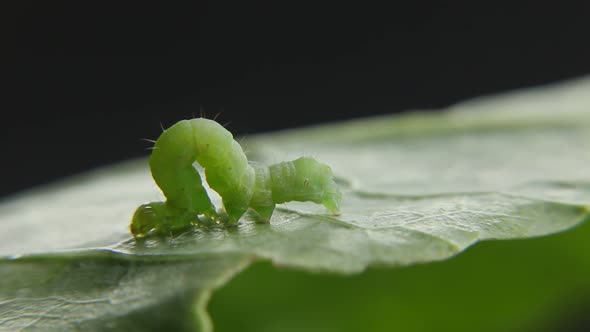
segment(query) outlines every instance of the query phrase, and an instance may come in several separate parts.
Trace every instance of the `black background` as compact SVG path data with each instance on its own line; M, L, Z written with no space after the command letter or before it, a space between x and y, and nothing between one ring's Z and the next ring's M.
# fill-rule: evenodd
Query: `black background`
M420 108L443 107L466 98L590 74L590 6L586 2L531 1L527 3L437 2L431 1L383 6L365 3L322 5L315 3L268 1L168 3L156 5L94 2L15 1L12 8L3 10L4 53L9 55L2 65L3 94L2 105L3 123L0 140L2 155L2 183L0 194L7 194L87 169L136 156L147 155L149 145L140 138L157 138L161 125L169 126L178 120L201 115L201 106L208 117L216 117L238 136L278 129Z

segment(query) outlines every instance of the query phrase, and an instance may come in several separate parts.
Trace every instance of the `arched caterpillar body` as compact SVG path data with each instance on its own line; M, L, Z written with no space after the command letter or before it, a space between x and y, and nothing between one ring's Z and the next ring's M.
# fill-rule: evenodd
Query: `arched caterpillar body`
M182 120L163 132L156 142L149 160L149 164L153 178L166 197L166 202L153 202L141 205L134 213L130 227L131 232L138 238L149 234L167 234L183 230L197 223L199 214L214 220L221 220L204 187L198 171L194 168L193 163L198 162L204 169L208 185L221 196L227 217L226 224L235 224L249 208L255 211L262 220L269 221L276 204L292 201L309 201L324 205L332 213L338 213L341 199L341 194L335 182L330 167L309 157L302 157L292 161L279 163L269 166L249 162L240 145L233 138L232 134L215 121L202 118Z

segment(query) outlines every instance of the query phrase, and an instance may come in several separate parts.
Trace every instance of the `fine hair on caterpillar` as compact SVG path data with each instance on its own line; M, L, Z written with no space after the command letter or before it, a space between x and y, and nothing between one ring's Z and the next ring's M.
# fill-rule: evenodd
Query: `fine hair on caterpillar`
M269 221L277 204L292 201L308 201L324 205L332 214L338 214L342 197L329 166L321 163L310 157L302 157L291 161L277 163L269 166L262 164L248 161L239 143L233 139L233 135L216 121L202 118L181 121L166 129L155 142L149 161L152 177L165 196L166 202L152 202L139 206L133 216L130 229L134 236L141 237L152 234L168 234L185 230L192 225L199 224L199 216L228 225L236 224L247 210L253 211L261 221ZM201 176L193 165L196 161L204 170L208 185L222 197L223 209L218 210L212 203L202 182Z

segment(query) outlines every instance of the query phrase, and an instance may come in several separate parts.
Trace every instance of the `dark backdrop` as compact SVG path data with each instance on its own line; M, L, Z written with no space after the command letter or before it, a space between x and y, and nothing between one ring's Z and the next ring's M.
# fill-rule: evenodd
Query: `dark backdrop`
M215 116L238 136L278 129L420 108L439 108L469 97L560 80L590 73L590 7L586 2L531 1L527 4L501 3L486 5L475 1L441 3L432 1L383 7L366 4L323 6L313 3L272 1L212 2L195 2L191 5L106 4L77 1L71 3L14 1L13 8L3 10L5 54L10 56L2 65L2 80L6 82L1 106L3 117L0 145L2 152L2 195L10 193L87 169L136 156L146 155L149 144L139 139L158 137L161 124L168 126L180 119L199 115L201 107L209 118Z

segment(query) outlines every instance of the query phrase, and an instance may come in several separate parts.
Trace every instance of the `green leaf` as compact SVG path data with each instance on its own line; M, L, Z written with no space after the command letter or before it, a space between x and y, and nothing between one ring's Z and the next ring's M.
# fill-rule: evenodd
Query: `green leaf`
M31 256L2 262L0 270L0 331L159 331L166 330L183 331L210 330L211 323L204 309L211 291L225 282L244 266L245 260L230 255L179 259L168 258L147 260L96 252L83 256L71 255Z
M590 224L590 219L573 231L533 239L504 241L483 241L451 260L396 269L371 268L359 275L343 277L337 275L306 273L291 269L278 269L266 263L255 264L215 294L209 307L217 331L318 331L327 332L394 331L414 332L423 331L485 332L576 331L588 331L590 304Z
M270 163L309 154L331 165L343 189L342 216L333 216L312 203L288 203L275 212L270 224L258 224L246 215L235 228L197 228L180 236L136 242L129 234L127 227L133 211L140 203L162 199L151 178L145 160L134 161L90 173L6 200L0 209L0 329L29 331L42 330L145 330L173 324L177 330L210 329L204 307L209 293L257 258L308 271L325 271L345 274L358 273L372 266L396 266L445 260L480 240L525 238L561 232L579 224L590 215L590 97L590 80L582 80L564 85L458 105L441 114L413 113L399 117L386 116L252 137L245 144L251 159Z

